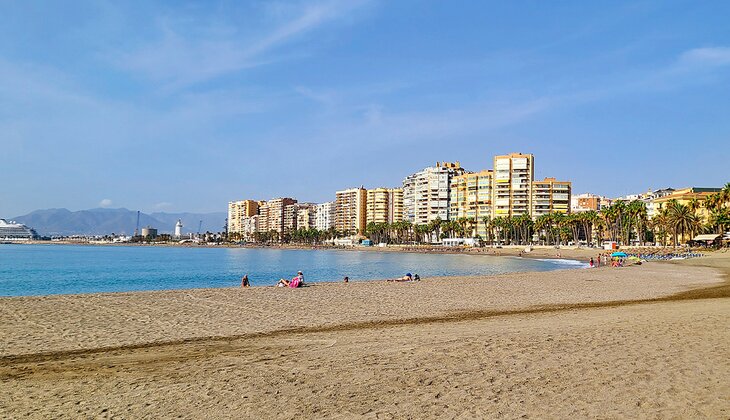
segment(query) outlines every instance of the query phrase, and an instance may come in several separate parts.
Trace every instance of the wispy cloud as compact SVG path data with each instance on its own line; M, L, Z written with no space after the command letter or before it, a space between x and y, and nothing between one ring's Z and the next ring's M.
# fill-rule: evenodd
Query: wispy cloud
M112 200L108 198L105 198L100 201L98 205L102 208L107 208L111 206L112 204Z
M717 67L730 65L730 47L704 47L689 50L683 53L678 60L678 65L698 67Z
M203 31L191 31L186 27L178 29L176 23L170 19L163 19L158 22L161 34L159 39L132 51L118 53L111 59L117 65L163 85L165 90L176 90L232 73L278 61L269 55L278 48L313 31L327 23L343 17L366 4L367 0L345 1L336 1L330 0L288 7L296 12L283 13L279 7L276 14L288 16L284 20L254 36L243 36L235 27L230 30L215 30L229 25L222 22L207 23L209 30ZM184 34L191 32L196 34L195 38ZM192 24L186 20L185 25Z

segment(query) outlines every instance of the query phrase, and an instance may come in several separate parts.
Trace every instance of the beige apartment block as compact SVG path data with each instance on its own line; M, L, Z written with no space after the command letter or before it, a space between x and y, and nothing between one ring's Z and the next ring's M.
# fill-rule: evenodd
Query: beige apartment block
M290 198L275 198L266 202L266 223L267 229L264 231L275 231L281 234L284 230L285 213L286 207L297 202L297 200Z
M367 190L362 187L338 191L336 192L335 209L335 228L339 231L346 231L352 234L363 234L366 226L367 200Z
M566 214L570 213L571 207L571 192L572 186L571 182L565 181L558 181L554 178L546 178L541 181L533 181L532 186L532 197L531 202L532 208L531 212L533 219L542 215L550 213L559 213Z
M297 229L305 228L312 229L316 227L317 204L311 203L300 203L300 204L297 210Z
M512 154L494 156L494 164L492 217L501 217L529 215L531 211L532 185L534 178L534 158L533 154L511 153Z
M403 220L403 190L399 188L376 188L367 190L366 211L366 224L371 223L394 223Z
M290 204L285 207L284 216L284 231L290 233L301 228L310 228L314 227L316 211L316 204L310 203L300 203L296 203Z
M473 220L474 232L468 236L477 235L482 238L487 238L487 231L484 216L492 218L492 193L493 171L489 170L484 170L476 173L468 173L454 177L451 182L450 199L450 216L451 220L457 220L461 218L465 218Z
M435 166L426 168L405 178L403 182L403 219L419 225L427 224L436 219L449 220L449 194L452 178L465 173L459 162L437 162Z
M258 210L259 202L252 200L242 200L238 201L233 201L228 203L228 229L229 233L243 234L244 230L242 222L245 217L250 217L258 214Z

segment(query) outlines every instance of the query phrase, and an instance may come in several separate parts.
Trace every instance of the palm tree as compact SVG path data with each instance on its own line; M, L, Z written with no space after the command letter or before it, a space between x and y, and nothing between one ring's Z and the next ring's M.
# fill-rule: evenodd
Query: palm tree
M730 210L723 208L724 209L715 210L710 213L709 222L709 226L714 229L714 233L722 234L729 225L730 227Z
M675 247L678 245L678 239L682 239L688 232L691 235L699 228L701 223L699 218L695 214L691 212L689 206L683 205L675 200L670 200L668 204L669 216L669 222L672 227Z
M640 243L640 245L643 244L645 236L644 233L646 224L648 219L646 205L643 201L636 200L631 202L627 208L628 216L628 219L632 222L627 225L627 237L632 223L634 225L637 239ZM629 237L627 242L631 242Z
M651 220L651 225L655 238L655 243L657 238L659 238L664 248L666 245L666 238L669 228L669 211L667 207L663 207Z
M720 196L722 200L723 204L725 204L730 203L730 182L729 182L725 184L720 193Z
M586 238L586 243L593 243L593 231L598 221L598 215L596 211L590 209L590 211L582 213L581 220Z
M486 241L490 243L492 242L492 232L491 217L487 215L482 217L482 221L484 225L485 231L487 236Z

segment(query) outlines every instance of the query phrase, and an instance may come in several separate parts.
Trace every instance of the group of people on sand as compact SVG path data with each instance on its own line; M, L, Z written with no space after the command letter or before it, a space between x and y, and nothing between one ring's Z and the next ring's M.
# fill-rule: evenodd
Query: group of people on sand
M302 271L298 271L297 275L290 280L280 279L276 285L278 287L283 287L296 288L305 286L303 273ZM250 287L250 282L247 274L242 277L241 282L241 288Z
M302 271L298 271L297 275L290 280L282 279L277 282L276 287L282 287L297 288L305 286L304 281L304 276ZM402 277L395 279L388 279L389 282L403 282L420 281L420 275L408 273ZM250 282L247 274L241 278L241 288L250 287ZM344 283L349 283L349 277L345 276L343 280Z
M606 253L604 254L598 254L596 258L590 257L588 262L590 268L595 268L603 266L619 267L623 267L626 263L626 259L621 257L612 257L610 253ZM638 261L637 264L641 264Z
M296 276L290 280L280 279L276 285L278 287L285 287L296 288L305 286L303 272L299 270ZM252 286L251 285L247 274L242 277L241 282L241 287L243 288Z

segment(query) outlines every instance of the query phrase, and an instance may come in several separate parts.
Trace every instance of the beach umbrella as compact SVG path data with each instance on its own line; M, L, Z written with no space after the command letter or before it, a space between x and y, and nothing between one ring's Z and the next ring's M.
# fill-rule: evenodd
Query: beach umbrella
M615 252L611 254L611 257L627 257L627 254L623 252Z

